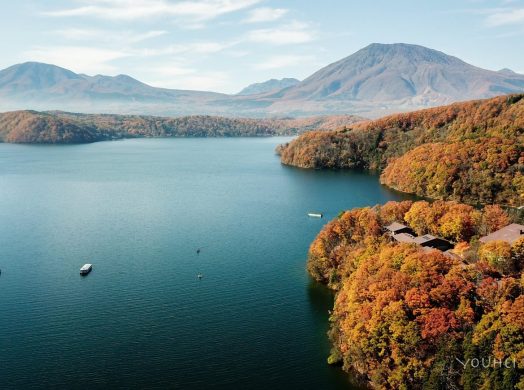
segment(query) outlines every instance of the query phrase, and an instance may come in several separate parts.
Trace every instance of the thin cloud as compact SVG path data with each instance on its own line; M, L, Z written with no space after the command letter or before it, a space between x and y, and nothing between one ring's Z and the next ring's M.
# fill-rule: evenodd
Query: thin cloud
M152 70L156 75L158 75L165 77L173 77L189 75L196 73L196 69L189 68L182 65L174 64L169 64L171 65L166 65L153 67L153 69L149 69L150 72Z
M468 9L457 9L448 11L445 13L460 13L484 16L484 24L489 27L496 27L519 24L524 21L524 8L512 6L510 4L516 4L516 2L510 1L503 1L503 7L499 7Z
M310 62L313 60L313 56L300 55L284 55L280 56L275 56L268 58L266 61L256 64L253 69L260 70L266 70L284 68L294 66L301 64L305 62Z
M260 2L262 0L204 0L184 1L174 2L166 0L82 0L89 5L74 8L62 9L44 12L44 15L55 17L92 17L104 19L131 21L138 19L164 17L168 16L175 17L187 17L194 20L199 21L211 20L219 16L248 8Z
M273 8L265 7L261 7L263 8L258 8L254 9L249 12L249 16L243 21L246 23L252 23L269 22L277 20L283 17L288 11L287 9Z
M150 85L165 88L169 88L193 90L204 90L206 91L222 89L228 86L231 82L229 75L224 72L214 71L202 72L197 69L178 64L170 64L155 67L149 70L149 73L156 75L160 79L145 81Z
M308 24L300 22L294 22L290 24L273 28L252 30L247 35L247 40L251 42L260 43L267 43L277 45L295 44L306 43L312 41L316 38L315 32L311 30L310 26Z
M34 61L55 64L80 73L92 74L99 73L115 73L116 67L111 64L111 61L130 56L129 52L81 46L54 46L52 47L40 47L24 52L24 57Z
M75 40L79 41L96 39L97 41L126 43L130 44L137 43L150 39L159 37L168 33L166 30L152 30L141 33L125 32L116 32L107 30L85 29L72 28L70 29L57 30L52 32L64 39Z
M153 31L148 31L144 33L140 34L134 34L129 37L129 41L133 43L137 43L140 42L154 38L156 38L167 34L168 32L164 30L151 30Z
M226 42L226 43L210 41L199 41L190 43L170 45L166 47L153 49L148 48L130 51L135 55L142 57L150 57L171 55L190 54L201 54L205 55L210 54L214 54L225 50L237 44L239 42Z
M231 50L227 52L228 55L235 58L240 58L245 57L251 54L251 52L247 50Z
M490 27L496 27L508 25L513 25L518 24L524 22L524 8L519 9L509 9L502 11L498 11L490 15L486 19L486 24Z

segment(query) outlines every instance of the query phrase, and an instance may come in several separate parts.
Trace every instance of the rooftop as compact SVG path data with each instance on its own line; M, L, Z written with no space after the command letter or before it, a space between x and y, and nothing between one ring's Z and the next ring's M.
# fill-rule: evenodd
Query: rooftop
M485 243L493 241L504 241L512 244L521 237L524 237L524 225L516 224L511 224L490 234L479 239L480 242Z
M403 243L415 243L415 237L412 235L408 233L401 233L393 235L393 238L397 241Z
M407 226L397 222L394 222L384 228L392 232L404 229L411 229Z
M429 234L425 234L425 235L417 237L414 239L415 243L420 244L422 244L436 239L438 238L434 236Z

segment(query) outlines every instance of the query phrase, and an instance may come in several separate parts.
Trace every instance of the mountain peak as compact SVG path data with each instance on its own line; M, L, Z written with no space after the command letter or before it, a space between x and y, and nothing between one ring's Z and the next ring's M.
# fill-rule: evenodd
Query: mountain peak
M264 82L252 84L240 91L237 95L254 95L268 92L281 90L295 85L299 83L300 81L294 78L283 78L279 80L274 78Z
M517 73L512 70L508 68L504 68L502 69L501 69L497 72L499 73L507 75L517 75Z
M427 62L445 64L463 64L464 62L455 57L446 54L437 50L428 48L420 45L403 43L384 44L380 43L373 43L358 51L345 59L348 59L354 56L360 56L376 58L380 58L384 60L390 60L394 58L399 59L401 58L412 63L422 63Z
M83 79L80 75L61 67L54 65L37 62L24 62L26 63L17 64L0 71L0 88L9 84L12 91L28 89L39 89L51 87L65 81Z
M49 71L59 72L76 75L75 73L69 70L59 66L52 64L45 63L33 61L28 61L22 63L13 65L10 67L3 70L2 69L2 73L9 70L23 71L40 72L51 72Z
M501 74L484 70L468 64L457 58L436 50L417 45L402 43L387 44L373 43L351 55L327 66L286 92L286 97L290 99L303 99L348 101L395 102L402 105L428 106L448 103L452 101L486 97L522 90L522 80L511 83L504 81Z

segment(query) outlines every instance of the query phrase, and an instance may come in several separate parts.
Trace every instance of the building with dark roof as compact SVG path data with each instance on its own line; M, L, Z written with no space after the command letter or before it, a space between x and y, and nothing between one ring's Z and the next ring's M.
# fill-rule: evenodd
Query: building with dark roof
M414 233L411 228L407 226L397 222L394 222L384 228L392 235L396 235L402 233L412 234Z
M444 252L454 247L452 243L444 239L427 234L422 236L416 237L411 234L407 233L401 233L391 236L394 240L400 243L404 243L413 244L428 248L437 249Z
M428 234L414 238L414 243L419 245L423 247L429 247L437 249L442 251L446 251L455 247L450 242L444 239Z
M423 247L437 249L444 252L450 249L453 249L454 245L447 240L428 234L421 236L415 237L413 230L407 226L397 222L392 223L384 228L391 236L394 240L400 243L414 244Z

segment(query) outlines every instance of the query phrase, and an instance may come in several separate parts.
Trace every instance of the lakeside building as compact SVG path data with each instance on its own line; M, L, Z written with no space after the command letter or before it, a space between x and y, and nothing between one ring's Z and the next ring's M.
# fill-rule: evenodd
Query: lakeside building
M406 234L412 235L414 234L413 230L409 227L400 223L396 222L393 222L393 223L385 227L385 228L391 235Z
M413 230L407 226L396 222L395 222L385 227L395 241L403 243L415 244L422 247L437 249L444 252L454 248L453 244L445 239L428 234L416 237L413 233Z

